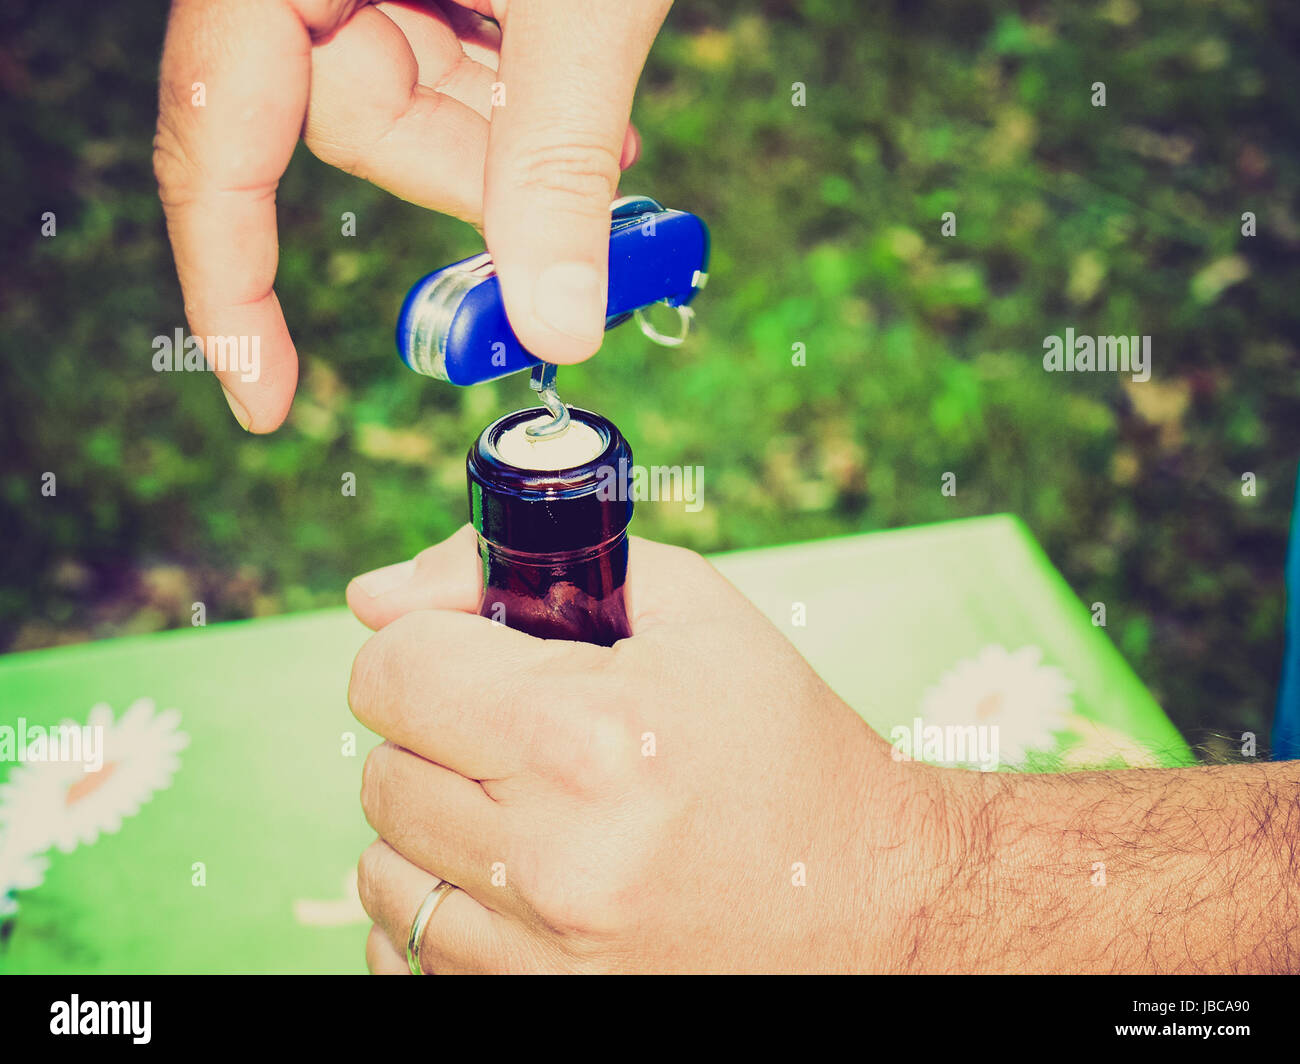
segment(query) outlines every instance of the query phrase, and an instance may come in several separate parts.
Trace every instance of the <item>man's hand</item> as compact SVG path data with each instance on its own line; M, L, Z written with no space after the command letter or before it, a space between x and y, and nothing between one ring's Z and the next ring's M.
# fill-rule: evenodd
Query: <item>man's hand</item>
M380 839L361 858L359 891L374 923L366 953L373 972L405 972L405 939L420 902L440 877L458 885L428 923L421 953L433 971L645 971L1218 972L1295 971L1300 960L1300 763L1044 775L952 770L892 760L888 746L822 683L783 636L705 561L686 551L633 539L627 590L633 636L609 648L531 638L477 616L480 570L469 528L412 560L359 577L348 589L349 604L375 634L355 662L349 698L358 719L388 739L367 758L361 800Z
M887 745L819 679L786 639L707 562L690 552L634 538L627 591L633 636L611 648L532 638L476 615L480 592L474 534L466 529L412 561L354 580L347 597L357 617L378 631L354 663L349 702L361 723L388 738L366 761L362 799L368 820L380 836L359 864L360 895L375 924L366 952L373 972L405 972L405 938L422 899L440 877L460 886L438 908L425 933L421 956L430 971L851 971L903 963L911 949L912 908L923 892L918 879L941 862L943 804L923 790L941 771L893 762Z
M297 355L273 288L278 257L275 192L300 134L318 157L419 204L481 225L496 263L511 324L526 348L547 361L569 364L591 356L601 344L606 300L609 209L621 172L636 156L638 139L628 124L635 83L671 0L594 4L573 0L480 0L464 3L367 3L362 0L174 0L163 53L154 164L193 336L260 336L260 378L246 383L236 371L221 374L222 386L242 427L266 433L283 423L297 383Z

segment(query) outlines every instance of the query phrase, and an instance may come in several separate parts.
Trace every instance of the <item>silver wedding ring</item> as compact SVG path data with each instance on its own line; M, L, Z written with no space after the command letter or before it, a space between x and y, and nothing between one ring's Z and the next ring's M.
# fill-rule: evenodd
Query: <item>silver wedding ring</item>
M447 895L458 888L453 884L441 879L426 895L417 912L410 928L406 949L409 969L412 975L420 975L424 973L420 960L420 949L426 927L437 909Z

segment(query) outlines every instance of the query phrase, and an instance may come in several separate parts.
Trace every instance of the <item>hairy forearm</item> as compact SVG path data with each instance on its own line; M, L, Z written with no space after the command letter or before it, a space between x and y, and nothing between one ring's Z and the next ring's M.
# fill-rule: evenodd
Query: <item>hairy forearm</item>
M1141 770L1045 775L943 773L949 811L944 818L946 841L917 913L912 968L935 971L1076 972L1268 972L1300 970L1300 762L1167 770Z

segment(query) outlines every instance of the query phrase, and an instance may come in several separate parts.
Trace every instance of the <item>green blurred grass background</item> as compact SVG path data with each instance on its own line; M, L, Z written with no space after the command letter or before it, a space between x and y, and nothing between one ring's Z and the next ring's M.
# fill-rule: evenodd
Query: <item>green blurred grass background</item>
M713 551L1007 511L1023 517L1085 602L1106 602L1110 635L1192 741L1267 726L1280 657L1284 542L1300 435L1300 382L1295 361L1297 190L1296 4L1238 0L805 3L681 3L648 62L634 113L645 151L623 186L703 215L713 230L711 278L688 346L654 349L629 326L611 334L599 358L560 376L565 400L601 410L622 426L643 464L703 464L705 510L644 505L635 522L641 534ZM23 2L8 5L0 38L0 168L6 208L0 339L0 504L4 513L0 645L14 650L188 624L197 599L211 622L337 603L351 574L411 555L465 520L463 452L484 423L528 399L524 377L462 391L409 374L393 353L391 331L406 286L424 272L482 249L475 233L327 168L300 148L281 186L279 295L304 364L289 424L270 438L242 435L209 376L153 373L151 339L185 324L149 162L164 5L113 0L99 5ZM1084 334L1152 334L1152 381L1043 373L1042 339L1069 326ZM39 237L41 212L57 213L58 237ZM1240 236L1241 212L1257 213L1259 236ZM58 474L57 498L39 495L42 472ZM956 212L957 236L940 237L942 212ZM356 212L357 236L340 235L342 212ZM944 472L958 474L956 497L939 493ZM345 471L357 474L357 497L339 493ZM1090 104L1094 81L1106 83L1107 107ZM1258 476L1259 495L1241 496L1245 471ZM791 106L792 83L806 83L806 107ZM806 345L807 367L791 366L793 344Z

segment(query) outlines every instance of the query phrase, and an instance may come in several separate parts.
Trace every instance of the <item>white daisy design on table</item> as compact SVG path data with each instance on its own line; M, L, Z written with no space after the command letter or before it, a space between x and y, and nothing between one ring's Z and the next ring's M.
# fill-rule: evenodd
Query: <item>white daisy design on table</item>
M42 882L49 862L47 858L38 854L28 854L7 850L4 837L0 835L0 919L11 915L17 911L17 902L13 895L16 891L34 888Z
M1002 765L1019 766L1031 751L1048 751L1059 745L1055 734L1065 729L1073 708L1074 684L1059 667L1043 663L1043 650L1031 644L1010 652L1000 645L988 645L973 658L960 661L923 694L919 712L925 726L965 728L971 725L996 728L998 759Z
M103 834L116 833L156 792L168 788L180 766L179 751L188 745L189 737L179 729L180 713L173 708L156 713L152 698L134 701L115 723L112 708L102 702L91 709L85 724L101 730L102 763L98 771L88 772L81 761L43 761L18 764L0 787L0 915L15 908L13 892L34 887L42 881L48 862L42 855L53 846L66 854L79 845L91 845ZM72 720L61 724L76 727Z

